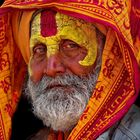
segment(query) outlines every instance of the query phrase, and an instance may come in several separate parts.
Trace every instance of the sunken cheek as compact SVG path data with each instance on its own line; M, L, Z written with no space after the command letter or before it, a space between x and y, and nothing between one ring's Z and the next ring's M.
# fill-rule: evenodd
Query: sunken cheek
M88 66L83 66L78 63L69 63L69 68L72 73L79 76L86 76L87 75L92 71L93 67L88 67L90 66L86 67Z
M37 82L40 81L43 75L43 71L46 64L47 66L46 61L45 59L40 62L39 62L32 58L30 62L31 76L31 80L32 78L33 82Z
M91 72L90 67L86 67L79 64L79 61L82 60L83 60L87 53L78 53L80 54L76 56L71 59L72 58L65 57L65 55L59 55L60 60L62 64L66 71L64 72L72 73L76 75L87 75L90 70ZM45 57L41 57L41 59L37 57L38 58L34 57L33 57L30 62L31 73L32 75L31 74L31 79L35 82L36 82L40 81L42 77L44 74L44 70L47 66L47 59L45 55Z
M76 57L72 59L68 59L68 58L63 59L64 61L63 62L65 66L66 66L68 71L72 72L74 74L79 76L84 75L88 75L90 71L91 72L93 68L93 66L90 66L86 67L88 66L83 66L79 64L79 61L84 59L86 55L84 53L83 55L79 55Z
M63 59L65 60L61 63L63 63L63 67L65 67L67 73L73 73L73 74L81 76L82 75L87 75L89 72L89 68L82 66L75 60L75 61L67 59ZM46 68L47 62L48 61L44 60L43 61L39 63L34 60L33 61L32 59L30 64L32 73L31 77L32 81L36 83L37 82L39 82L44 74L44 71L43 73L45 66Z

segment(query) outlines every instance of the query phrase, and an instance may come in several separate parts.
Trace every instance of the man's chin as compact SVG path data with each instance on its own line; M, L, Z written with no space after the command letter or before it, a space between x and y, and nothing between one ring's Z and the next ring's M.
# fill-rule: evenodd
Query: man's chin
M77 123L87 104L87 102L89 99L89 98L88 94L76 91L76 89L75 88L75 92L70 92L70 94L64 92L64 90L60 90L60 89L56 91L52 90L50 92L42 94L35 99L37 100L33 100L34 114L43 121L44 125L48 126L46 127L51 127L52 129L57 131L59 130L64 131L68 131L74 127Z
M40 82L36 86L29 78L28 85L28 89L29 93L27 94L31 97L34 113L35 115L43 121L44 125L53 129L57 131L59 130L63 131L67 131L71 129L76 125L88 102L91 95L97 79L98 74L92 73L86 77L79 77L75 75L65 74L65 75L54 78L49 78L51 77L44 76ZM66 85L67 86L62 86L62 85Z
M45 126L50 128L54 130L55 131L60 131L64 132L69 131L76 125L80 117L81 116L76 117L77 116L76 113L74 118L74 116L70 117L72 116L68 115L63 116L63 118L59 118L55 116L49 116L49 119L48 117L40 116L38 115L41 113L34 112L35 115L41 120L42 120L42 121Z

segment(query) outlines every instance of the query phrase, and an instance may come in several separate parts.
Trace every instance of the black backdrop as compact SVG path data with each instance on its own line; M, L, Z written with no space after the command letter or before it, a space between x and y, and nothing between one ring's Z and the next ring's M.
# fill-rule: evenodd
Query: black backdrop
M5 1L4 0L0 0L0 5L3 5L1 4Z

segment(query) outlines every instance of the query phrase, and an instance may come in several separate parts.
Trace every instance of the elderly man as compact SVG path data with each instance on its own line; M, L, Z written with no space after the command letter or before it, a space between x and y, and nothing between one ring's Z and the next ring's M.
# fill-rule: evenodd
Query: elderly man
M0 42L1 62L1 109L1 139L6 140L10 138L16 140L14 137L13 127L11 127L11 121L15 112L24 78L27 63L29 76L25 92L32 104L33 112L44 124L44 128L27 138L34 140L79 140L83 139L88 140L106 140L110 139L113 140L140 139L140 133L136 130L140 127L139 108L133 104L138 96L139 88L139 68L138 64L139 60L139 31L135 25L140 18L136 12L138 8L133 1L131 2L107 0L101 1L73 1L69 0L65 1L61 0L55 1L38 1L34 0L24 1L14 1L6 0L0 11L1 16L0 20L1 26ZM132 15L135 20L132 23ZM22 137L17 139L22 139Z

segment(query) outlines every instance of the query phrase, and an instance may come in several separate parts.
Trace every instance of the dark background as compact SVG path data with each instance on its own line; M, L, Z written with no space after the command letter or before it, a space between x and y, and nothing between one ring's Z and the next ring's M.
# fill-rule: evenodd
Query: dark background
M5 0L0 0L0 5L2 5L4 1Z

